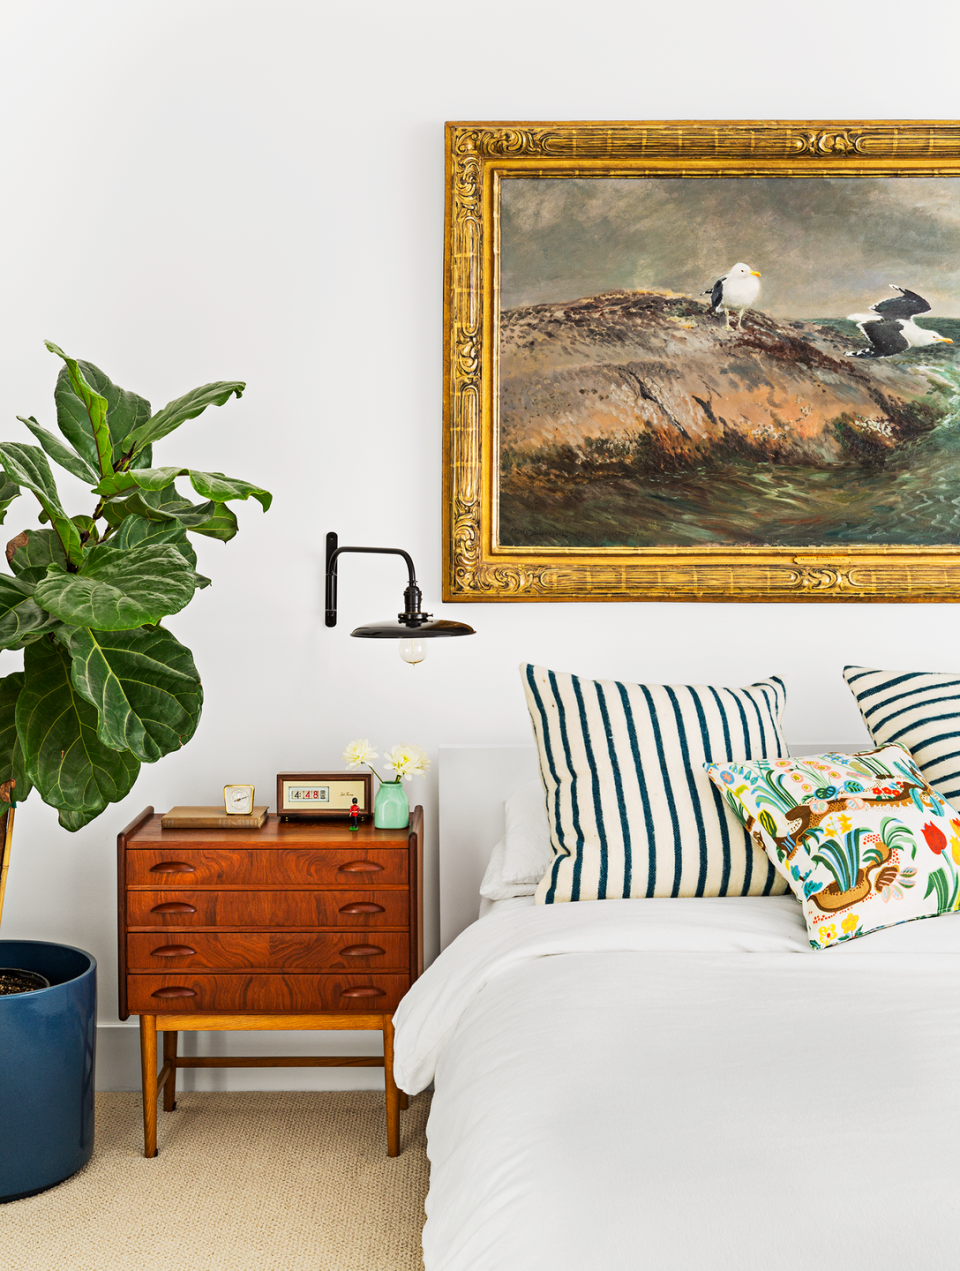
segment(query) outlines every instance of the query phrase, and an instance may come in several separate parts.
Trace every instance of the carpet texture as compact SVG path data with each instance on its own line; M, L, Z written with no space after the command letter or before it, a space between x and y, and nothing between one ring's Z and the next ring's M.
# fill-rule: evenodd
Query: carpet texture
M383 1094L375 1092L262 1092L180 1093L176 1112L159 1114L159 1155L151 1161L142 1156L141 1098L135 1092L97 1094L96 1150L90 1163L65 1183L37 1196L0 1205L0 1266L6 1271L141 1271L148 1267L178 1266L205 1271L421 1271L420 1238L428 1176L424 1132L430 1095L416 1096L401 1116L401 1156L386 1158Z

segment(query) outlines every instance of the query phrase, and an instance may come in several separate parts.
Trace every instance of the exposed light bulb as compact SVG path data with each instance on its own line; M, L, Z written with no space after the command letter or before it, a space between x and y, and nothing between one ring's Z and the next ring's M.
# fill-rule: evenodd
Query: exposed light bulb
M399 640L399 652L402 659L409 664L416 664L424 660L426 653L426 641L419 638L407 638Z

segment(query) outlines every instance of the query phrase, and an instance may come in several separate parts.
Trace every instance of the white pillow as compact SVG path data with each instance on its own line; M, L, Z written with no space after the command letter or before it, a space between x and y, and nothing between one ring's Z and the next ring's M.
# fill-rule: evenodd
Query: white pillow
M481 895L493 900L534 894L538 884L550 865L552 853L544 792L540 780L533 780L518 788L505 802L505 837L494 847L480 890Z
M503 874L505 851L505 840L501 840L494 848L480 887L480 896L490 900L500 900L535 894L537 884L511 884L505 881Z

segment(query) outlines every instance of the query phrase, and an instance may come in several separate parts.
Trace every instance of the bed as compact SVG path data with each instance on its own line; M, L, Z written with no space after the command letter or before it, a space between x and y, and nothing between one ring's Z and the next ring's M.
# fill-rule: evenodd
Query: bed
M396 1077L411 1095L436 1082L428 1133L431 1180L423 1245L426 1271L565 1271L577 1268L731 1271L790 1271L794 1268L934 1268L955 1266L960 1186L960 1110L954 1079L960 1046L960 914L896 926L827 952L812 952L796 901L790 896L609 900L535 906L530 897L498 901L458 933L469 908L477 913L477 887L504 799L536 765L534 748L446 750L441 755L441 897L445 949L403 1001L396 1016Z

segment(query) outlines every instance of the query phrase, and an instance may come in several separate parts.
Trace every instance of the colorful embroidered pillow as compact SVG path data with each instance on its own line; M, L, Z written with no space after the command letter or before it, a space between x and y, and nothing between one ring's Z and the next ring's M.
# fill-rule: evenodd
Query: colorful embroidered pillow
M876 670L848 665L843 672L845 681L856 699L865 723L876 746L900 743L908 750L929 784L947 801L960 799L960 673L930 673Z
M821 948L909 920L940 915L960 908L960 815L924 782L919 769L902 746L893 745L852 755L826 754L804 758L707 765L705 770L802 903L812 947Z
M703 772L703 761L784 756L787 752L780 725L786 690L776 677L744 688L648 685L589 680L525 664L521 670L536 739L549 819L553 859L537 890L537 904L608 898L782 894L788 890L760 849L755 846Z

